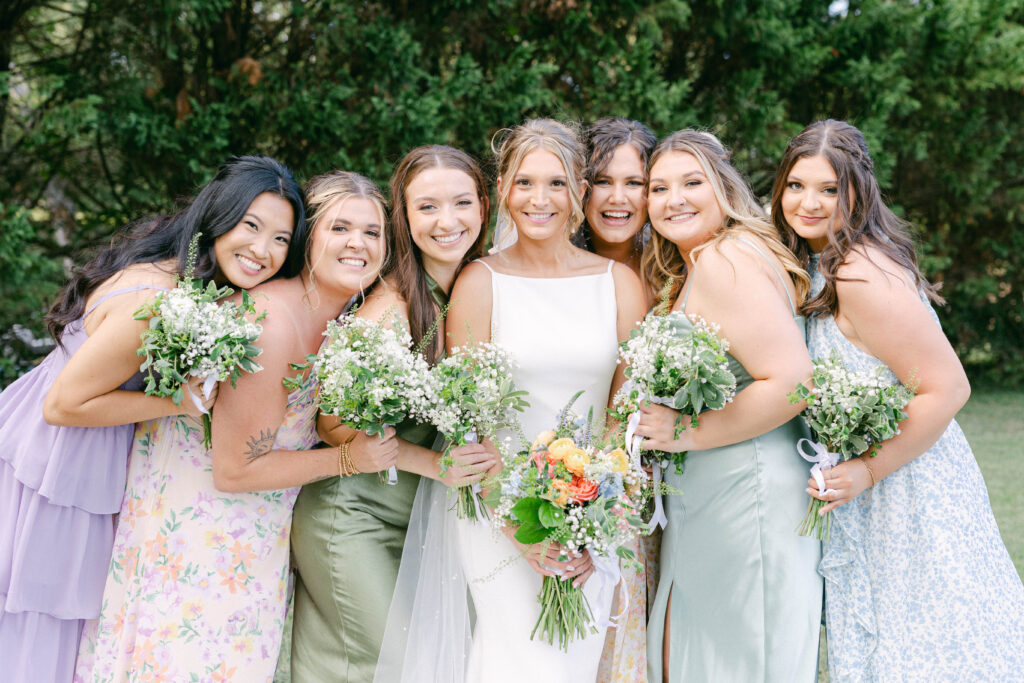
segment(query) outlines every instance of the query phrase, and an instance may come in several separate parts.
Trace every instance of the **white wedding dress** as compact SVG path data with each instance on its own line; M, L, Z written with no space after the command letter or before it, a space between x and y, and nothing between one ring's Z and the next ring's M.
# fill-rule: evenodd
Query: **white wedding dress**
M559 683L596 680L618 573L618 559L594 560L603 567L586 582L584 590L596 620L596 633L572 643L567 652L530 636L540 612L538 598L543 577L534 571L509 539L486 523L457 520L448 507L444 486L424 479L417 497L375 683ZM527 439L555 426L558 413L579 390L584 391L572 409L584 418L591 407L596 421L603 421L617 359L617 310L611 261L607 270L599 274L562 278L529 278L492 272L492 301L491 340L507 349L516 361L514 376L517 387L527 391L530 406L520 418ZM470 612L464 604L467 584L475 620L470 627ZM513 446L520 448L516 435L501 433L497 438L511 437Z

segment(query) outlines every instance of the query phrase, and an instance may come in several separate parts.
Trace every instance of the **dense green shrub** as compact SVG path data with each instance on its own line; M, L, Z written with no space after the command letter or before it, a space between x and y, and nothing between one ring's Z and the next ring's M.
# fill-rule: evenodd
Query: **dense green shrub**
M278 156L302 178L336 167L358 170L384 183L394 162L414 144L451 143L486 159L494 131L536 114L586 121L614 113L645 120L660 134L691 125L711 128L734 149L735 162L765 195L786 141L809 122L820 117L846 118L863 129L873 149L877 173L894 205L917 227L928 275L942 281L949 304L939 315L973 376L1012 385L1024 382L1024 230L1024 116L1024 3L958 0L832 3L778 0L755 2L528 0L409 2L167 0L159 3L117 0L18 0L0 9L0 195L4 233L14 221L20 229L0 238L0 267L5 305L0 311L0 332L19 322L35 329L59 279L53 266L104 240L120 223L141 213L164 210L194 191L230 153L262 152ZM22 367L30 353L14 349L5 367Z

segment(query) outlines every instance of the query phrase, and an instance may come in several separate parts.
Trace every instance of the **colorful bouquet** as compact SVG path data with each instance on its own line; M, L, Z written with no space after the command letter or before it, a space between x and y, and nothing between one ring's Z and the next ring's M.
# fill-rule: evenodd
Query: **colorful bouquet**
M515 389L511 376L512 360L505 350L493 343L484 343L473 346L458 347L435 365L431 372L433 405L428 412L428 417L448 443L441 459L441 472L443 476L453 464L451 453L453 447L491 437L500 429L517 426L515 412L524 410L528 405L524 398L526 392ZM480 500L479 485L458 487L455 509L460 519L477 519L478 513L487 517L487 509Z
M233 293L230 287L219 287L211 281L204 287L201 280L192 278L195 266L197 237L190 246L185 275L177 277L177 288L160 294L134 312L135 320L149 320L149 326L141 335L142 343L136 354L145 357L139 368L145 375L145 394L170 398L179 406L184 398L190 376L204 379L202 392L207 398L217 382L230 380L234 387L242 371L257 372L263 368L254 360L263 351L253 344L261 334L263 313L252 322L245 315L255 316L254 299L243 289L241 303L219 302ZM199 399L189 392L191 398L203 413L204 447L211 448L211 417Z
M651 314L631 333L630 339L620 345L620 358L627 366L625 373L628 380L613 399L612 416L625 428L622 440L629 454L639 453L639 439L633 433L639 421L639 406L642 401L653 401L681 411L674 430L676 438L686 428L684 417L689 415L689 425L695 427L699 424L698 414L704 409L720 410L734 398L737 386L736 378L729 368L727 355L729 343L718 335L718 327L695 315L689 317L694 327L686 335L677 335L672 326L671 315ZM686 454L649 451L640 455L652 465L655 490L661 488L661 469L672 461L681 474ZM655 509L650 526L667 524L660 495L654 495Z
M915 390L885 377L887 369L881 365L871 372L858 372L847 369L838 353L834 349L829 358L814 360L813 389L800 384L787 396L792 403L804 401L808 404L801 414L812 431L814 442L802 438L798 444L800 455L814 464L810 471L823 495L826 491L822 470L827 470L839 463L866 453L873 458L884 441L899 433L899 423L908 416L903 410L914 395ZM831 515L818 515L826 503L811 497L806 515L797 529L800 535L825 540L830 535ZM810 443L813 452L807 455L802 448L805 442Z
M386 427L395 425L409 417L427 422L429 408L433 399L429 377L430 369L424 358L410 349L411 336L396 318L390 327L374 321L349 315L340 322L330 321L324 334L327 339L315 357L310 357L314 373L320 385L319 400L321 412L337 416L341 423L370 435L381 434ZM387 483L397 484L397 470L392 466L387 473Z
M593 555L635 561L633 553L624 546L630 540L647 531L639 513L649 492L647 475L636 459L631 459L623 449L591 446L589 418L582 426L572 420L571 403L560 414L556 429L544 431L524 450L505 459L503 472L499 475L500 494L495 511L495 526L516 525L515 538L525 545L558 543L569 553L578 554L585 548ZM539 635L546 642L567 649L571 641L594 632L592 611L582 589L553 577L545 577L539 597L541 611L530 638Z

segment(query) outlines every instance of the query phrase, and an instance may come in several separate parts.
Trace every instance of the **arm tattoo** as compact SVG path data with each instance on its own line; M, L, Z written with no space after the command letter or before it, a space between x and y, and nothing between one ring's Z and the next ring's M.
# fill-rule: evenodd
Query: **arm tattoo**
M251 462L265 455L271 451L276 437L276 432L272 430L263 430L261 429L258 436L250 437L247 442L246 460Z

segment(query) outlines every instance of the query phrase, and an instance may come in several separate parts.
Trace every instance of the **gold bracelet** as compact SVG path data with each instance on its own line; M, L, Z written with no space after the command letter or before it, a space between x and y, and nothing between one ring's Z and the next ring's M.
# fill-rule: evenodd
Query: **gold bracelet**
M360 472L352 460L350 454L351 443L354 438L354 436L338 446L338 460L339 476L344 478L355 474L359 474Z
M873 471L871 467L868 463L866 459L862 457L858 459L863 463L867 470L871 479L871 486L873 487L876 485L877 481Z

